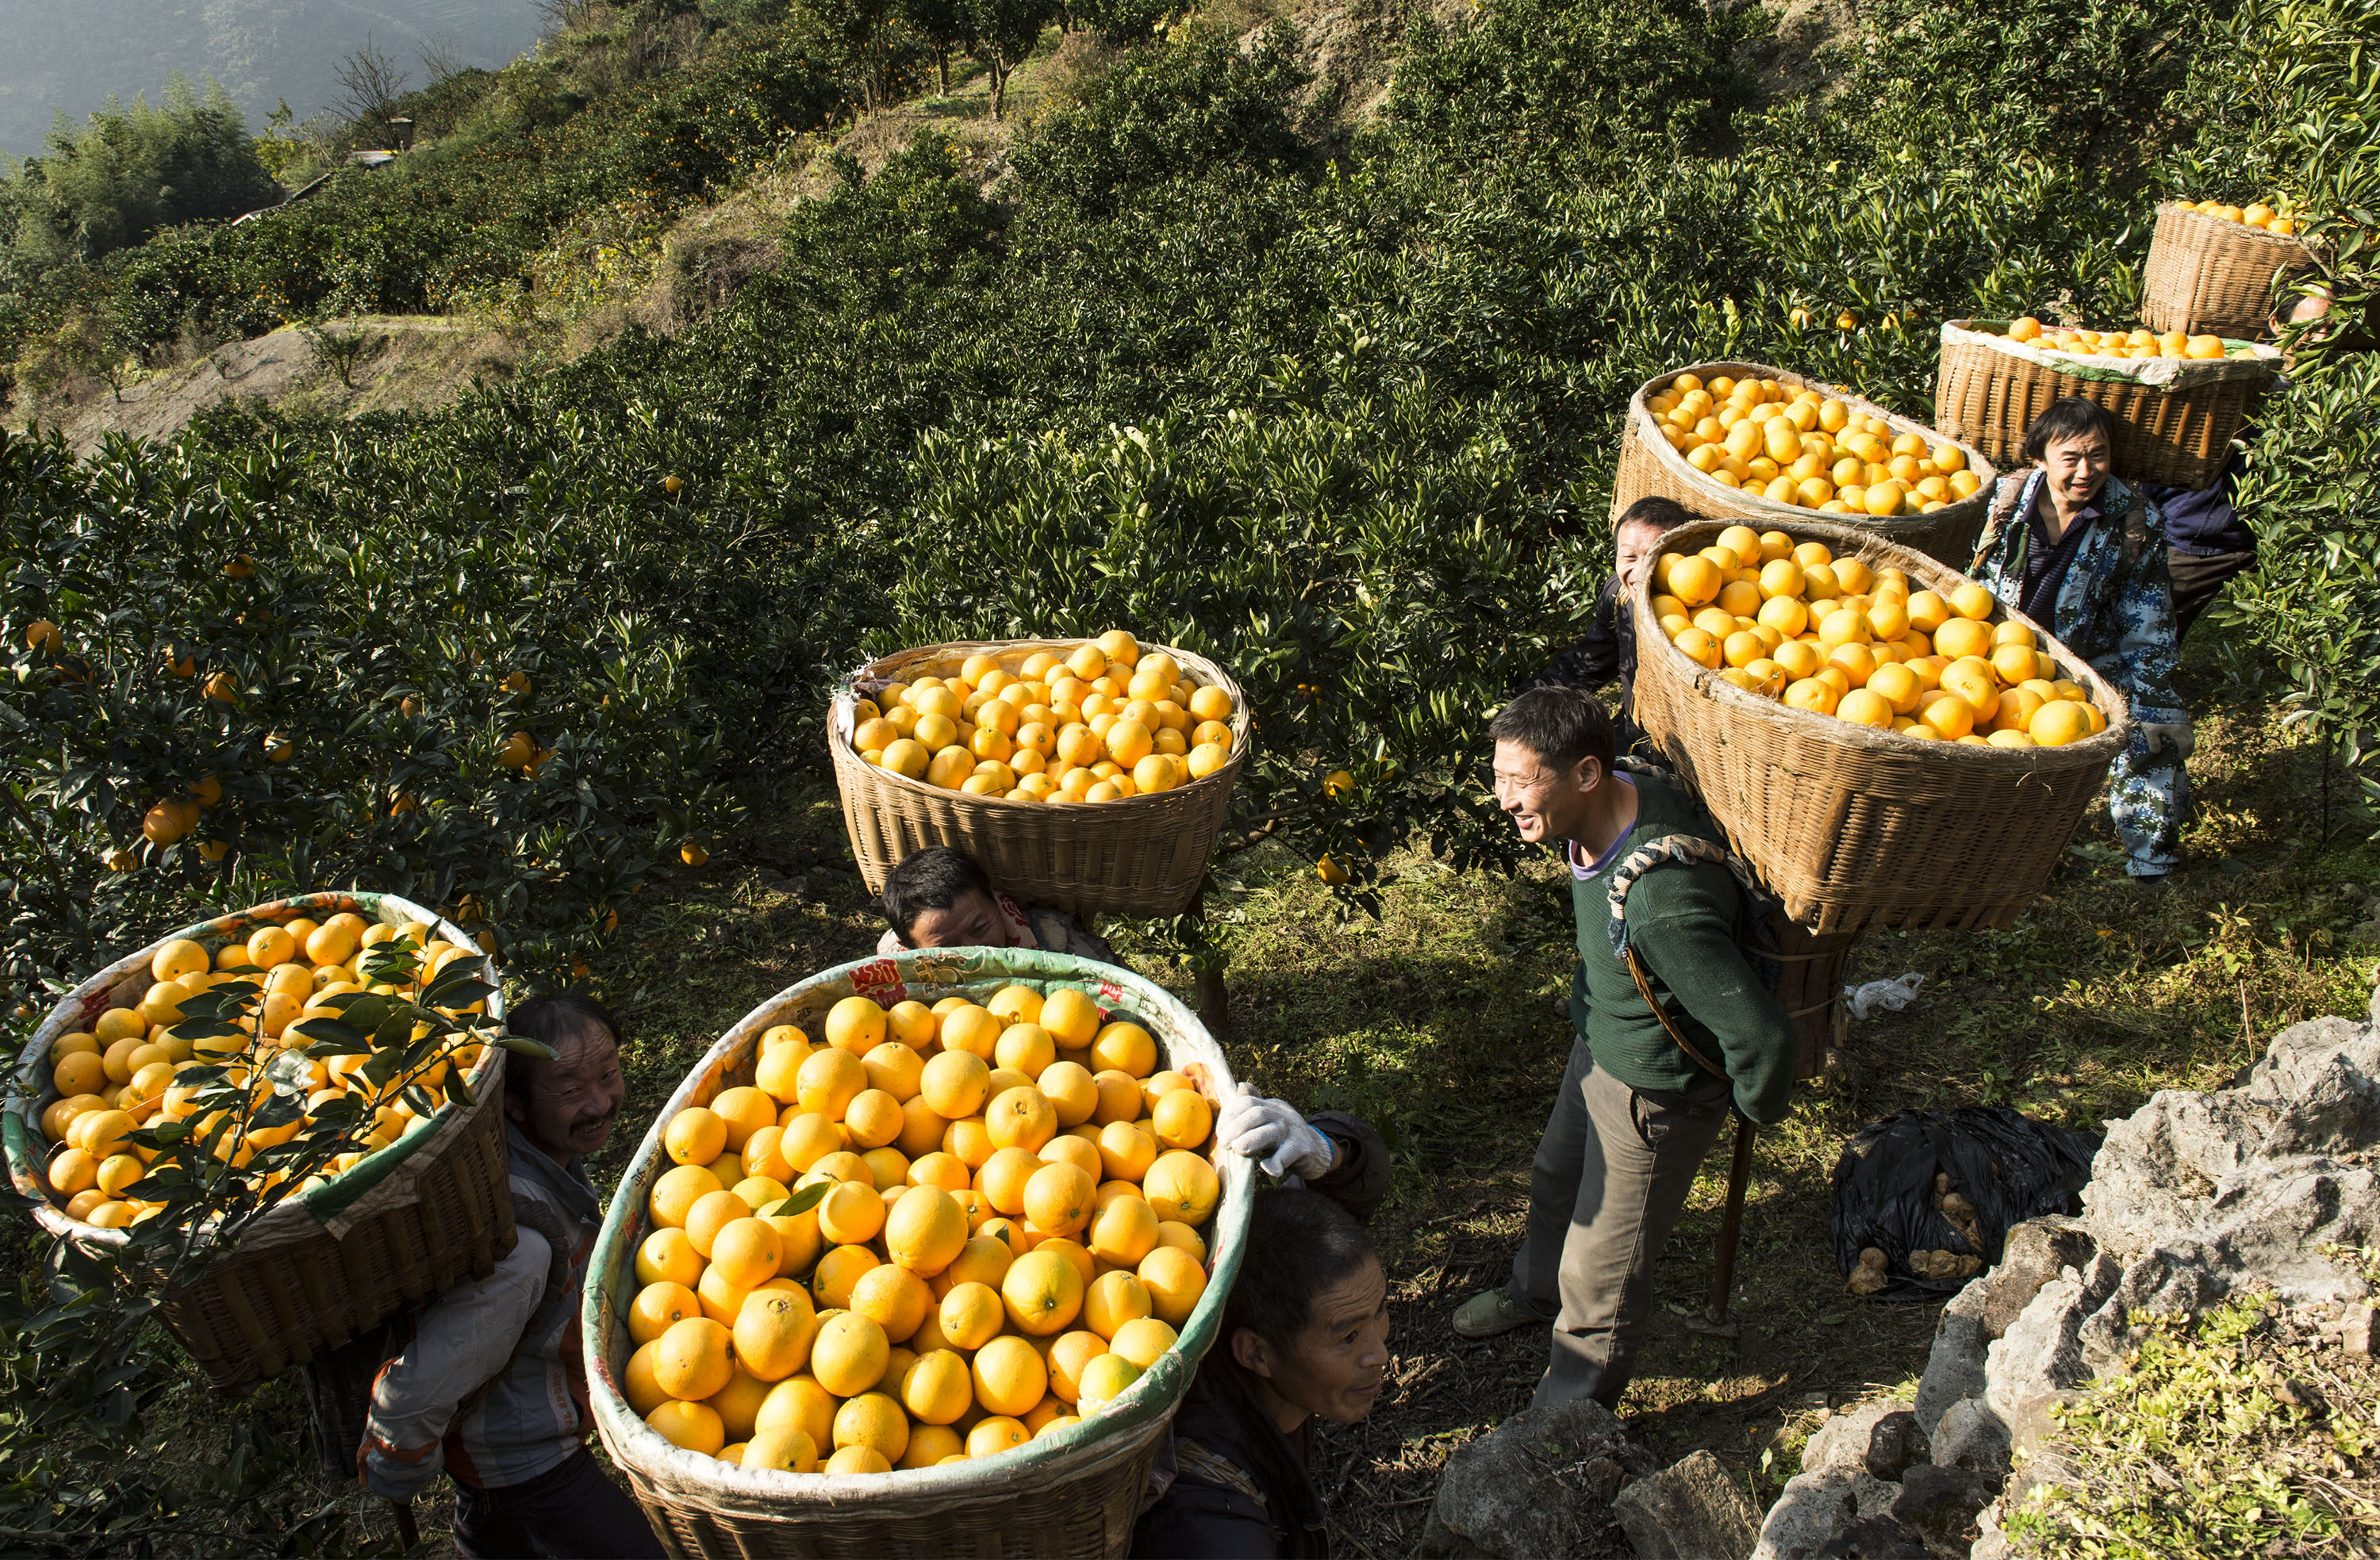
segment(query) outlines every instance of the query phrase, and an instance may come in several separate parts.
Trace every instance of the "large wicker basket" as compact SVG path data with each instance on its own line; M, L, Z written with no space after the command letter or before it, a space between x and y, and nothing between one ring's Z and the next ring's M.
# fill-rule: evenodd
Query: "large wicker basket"
M2145 271L2143 320L2152 330L2255 341L2269 333L2276 276L2312 264L2313 258L2304 243L2171 202L2160 205Z
M2128 699L2022 613L1995 613L2033 626L2067 676L2084 685L2110 723L2096 736L2061 747L2025 749L1919 742L1785 706L1734 686L1671 646L1652 612L1647 569L1633 589L1640 654L1634 694L1637 720L1683 780L1697 791L1738 853L1782 901L1788 917L1814 935L1876 928L2008 927L2045 885L2131 728ZM1790 532L1878 567L1896 564L1924 588L1952 589L1965 578L1919 553L1849 528L1804 521ZM1679 528L1664 546L1688 551L1711 544L1722 527L1714 523Z
M1842 974L1860 932L1815 933L1804 927L1788 923L1777 927L1780 977L1777 994L1792 1024L1796 1048L1796 1081L1817 1077L1824 1070L1828 1050L1839 1046L1848 1022L1848 1010L1842 993Z
M969 655L990 654L1011 672L1037 650L1065 654L1085 641L1073 639L944 644L903 651L869 664L848 677L832 709L827 736L852 849L870 892L880 891L891 868L917 849L951 845L972 855L999 887L1021 902L1083 913L1159 916L1176 914L1194 902L1228 813L1232 784L1247 756L1250 725L1245 698L1232 680L1215 663L1187 651L1151 645L1142 650L1172 654L1197 683L1220 686L1233 697L1232 757L1222 769L1168 792L1103 803L1027 802L948 791L870 764L851 747L856 688L862 683L953 672Z
M2230 457L2231 446L2275 378L2278 350L2243 341L2228 341L2225 359L2127 359L2077 356L2004 337L2005 321L1959 320L1943 324L1937 389L1937 421L1945 429L1974 444L2000 466L2018 465L2024 431L2050 405L2068 396L2083 396L2107 409L2118 423L2114 466L2118 475L2146 483L2201 490L2213 484Z
M466 1278L486 1276L516 1240L502 1108L503 1049L492 1045L471 1076L475 1104L447 1103L426 1128L379 1151L321 1189L291 1197L252 1226L186 1290L161 1302L159 1316L212 1385L228 1386L273 1377ZM133 1005L150 984L150 961L166 938L111 965L68 996L38 1029L17 1067L17 1087L0 1120L9 1175L18 1192L39 1200L33 1216L46 1231L92 1248L124 1245L125 1231L92 1227L68 1217L42 1173L50 1149L39 1124L40 1111L57 1095L50 1079L49 1048L63 1034L86 1030L109 1008ZM350 912L392 925L408 920L432 924L449 943L479 951L460 929L396 895L315 894L268 903L175 932L213 950L260 925ZM502 1024L502 997L490 998L491 1018Z
M1750 362L1711 362L1670 370L1645 382L1632 399L1624 425L1610 516L1614 525L1628 507L1647 495L1670 498L1694 514L1721 522L1748 524L1762 529L1797 525L1815 513L1709 481L1659 435L1646 402L1682 374L1775 379L1781 384L1808 387L1849 404L1860 413L1883 418L1899 433L1914 433L1936 444L1961 442L1841 389L1784 369ZM1890 519L1835 515L1824 517L1921 551L1955 566L1965 562L1983 528L1996 472L1981 453L1964 445L1969 465L1984 484L1975 494L1925 515Z
M1155 984L1115 967L1033 949L929 949L837 966L764 1001L716 1044L660 1111L614 1194L589 1272L581 1315L590 1392L601 1438L671 1554L684 1560L1011 1560L1022 1556L1087 1560L1124 1554L1170 1421L1220 1324L1221 1310L1245 1252L1254 1172L1239 1155L1220 1155L1223 1197L1208 1231L1209 1284L1174 1348L1107 1409L1075 1427L988 1458L884 1476L807 1475L747 1469L675 1447L634 1414L618 1385L632 1348L625 1324L638 1244L648 1231L650 1186L668 1163L661 1135L675 1111L752 1079L760 1035L771 1025L792 1022L816 1033L828 1007L856 993L884 1004L964 994L980 1000L1013 981L1046 993L1066 986L1087 992L1106 1010L1128 1011L1158 1038L1167 1060L1218 1099L1233 1086L1224 1055L1193 1014Z

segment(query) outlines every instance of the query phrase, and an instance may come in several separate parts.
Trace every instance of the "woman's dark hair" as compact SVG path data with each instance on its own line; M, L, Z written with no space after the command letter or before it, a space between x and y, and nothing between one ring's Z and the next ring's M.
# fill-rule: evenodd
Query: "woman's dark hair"
M506 1016L506 1032L540 1042L559 1054L570 1038L599 1030L609 1034L617 1045L622 1035L620 1025L609 1010L593 997L578 991L567 991L529 1000ZM526 1111L532 1104L536 1081L545 1064L541 1059L514 1052L506 1060L505 1093L508 1102L517 1101Z
M950 846L930 846L903 858L888 874L880 897L881 908L894 933L905 942L917 917L929 910L950 910L973 891L991 897L995 890L987 875L972 857Z
M2051 445L2098 435L2111 457L2115 449L2116 424L2110 414L2103 407L2079 395L2062 398L2039 416L2026 429L2020 450L2020 460L2027 464L2045 459Z
M1662 534L1693 519L1694 515L1675 500L1653 494L1637 500L1622 512L1614 526L1614 535L1632 525L1650 526Z
M1200 1367L1199 1379L1237 1421L1257 1432L1243 1438L1243 1448L1254 1465L1245 1469L1258 1484L1276 1520L1285 1520L1294 1508L1293 1494L1306 1476L1293 1447L1279 1431L1251 1373L1239 1363L1232 1344L1237 1333L1246 1329L1279 1351L1290 1351L1312 1321L1317 1297L1378 1258L1366 1229L1336 1202L1306 1189L1274 1188L1258 1191L1254 1199L1245 1259L1225 1303L1218 1338Z
M1549 768L1567 770L1591 756L1607 775L1612 770L1616 742L1609 717L1594 695L1567 686L1546 685L1518 695L1492 720L1488 732L1492 742L1513 742L1531 750Z

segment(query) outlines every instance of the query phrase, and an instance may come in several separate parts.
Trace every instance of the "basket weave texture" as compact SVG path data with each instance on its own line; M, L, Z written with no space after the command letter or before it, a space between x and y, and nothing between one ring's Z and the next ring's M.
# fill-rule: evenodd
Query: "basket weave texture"
M2128 699L2021 612L1994 612L2033 627L2065 675L2084 686L2110 724L2094 738L2055 748L2018 749L1922 742L1784 706L1732 685L1672 646L1652 612L1647 569L1633 589L1640 652L1634 695L1638 721L1684 781L1696 790L1738 853L1782 902L1788 917L1812 935L1875 928L2008 927L2045 885L2131 728ZM1921 554L1846 527L1803 522L1790 533L1878 568L1897 564L1921 587L1948 591L1967 580ZM1664 547L1691 552L1714 542L1722 526L1701 523L1671 532Z
M2313 256L2304 243L2170 202L2160 205L2145 271L2143 320L2151 330L2252 340L2265 336L2270 325L2274 281L2277 273L2312 265Z
M1847 1018L1842 975L1860 932L1816 933L1789 922L1776 927L1781 973L1777 996L1791 1021L1796 1048L1795 1081L1817 1077L1824 1070L1827 1051L1839 1045Z
M273 1378L466 1278L485 1277L516 1242L502 1107L503 1049L492 1046L471 1077L476 1101L444 1105L427 1128L381 1150L316 1191L291 1197L248 1228L233 1250L207 1264L195 1285L161 1304L158 1314L212 1385L229 1386ZM16 1069L19 1090L0 1119L9 1175L18 1191L41 1200L32 1215L44 1230L91 1247L122 1247L125 1231L97 1228L69 1218L42 1174L50 1148L39 1127L40 1111L56 1097L47 1059L50 1045L67 1033L89 1030L102 1011L135 1003L150 984L150 961L166 938L111 965L63 1000L34 1034ZM460 929L396 895L315 894L268 903L175 932L212 950L264 924L350 912L382 923L425 922L454 945L479 951ZM501 995L490 998L491 1018L502 1023Z
M2005 466L2018 465L2024 431L2058 399L2080 395L2104 407L2117 422L2114 470L2130 480L2202 490L2217 480L2236 438L2271 384L2279 357L2277 349L2240 341L2227 342L2231 354L2222 360L2130 359L2074 356L2005 338L2005 321L1960 320L1942 326L1936 408L1937 422Z
M1103 803L1027 802L948 791L868 763L851 745L856 684L954 672L970 655L989 654L1012 673L1037 650L1064 655L1086 641L1070 639L954 643L908 649L869 664L847 678L831 710L827 736L852 849L870 892L880 892L891 868L914 851L936 845L954 846L973 856L995 884L1022 904L1047 906L1080 914L1172 915L1193 903L1227 816L1232 785L1248 755L1249 716L1240 688L1216 663L1187 651L1150 644L1141 652L1172 654L1195 683L1219 685L1233 698L1232 753L1223 768L1167 792Z
M1897 434L1916 433L1933 444L1962 442L1864 400L1847 390L1787 370L1750 362L1710 362L1673 369L1647 381L1633 397L1625 418L1610 515L1613 525L1630 505L1647 495L1670 498L1697 516L1764 529L1798 525L1816 513L1710 482L1659 435L1647 402L1681 374L1771 379L1842 400L1860 414L1886 419ZM1825 518L1916 550L1957 567L1968 559L1985 522L1996 470L1981 452L1964 444L1969 466L1984 483L1975 494L1925 515L1889 519L1835 515Z
M1046 994L1064 986L1083 990L1108 1010L1128 1012L1158 1039L1168 1067L1184 1072L1214 1100L1233 1086L1222 1051L1192 1013L1155 984L1116 967L1031 949L926 949L843 965L811 977L763 1003L721 1038L660 1111L613 1195L589 1271L580 1318L598 1432L669 1553L685 1560L1012 1560L1023 1556L1088 1560L1125 1554L1167 1425L1220 1328L1223 1304L1245 1252L1255 1172L1239 1155L1220 1155L1221 1201L1209 1229L1208 1285L1173 1348L1103 1411L1072 1429L990 1457L888 1476L800 1474L735 1467L673 1445L634 1413L618 1385L632 1350L625 1316L636 1291L636 1247L649 1230L650 1187L669 1163L661 1135L676 1111L752 1081L761 1034L773 1024L795 1023L815 1034L834 1001L863 994L883 1004L963 994L980 1001L1012 982Z

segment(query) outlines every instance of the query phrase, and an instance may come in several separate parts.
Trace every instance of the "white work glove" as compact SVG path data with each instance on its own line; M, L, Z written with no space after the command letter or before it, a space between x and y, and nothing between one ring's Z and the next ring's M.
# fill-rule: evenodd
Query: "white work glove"
M1277 1178L1291 1174L1312 1180L1327 1174L1335 1165L1336 1149L1327 1135L1308 1124L1294 1107L1281 1100L1260 1097L1242 1084L1240 1093L1223 1102L1215 1129L1219 1147L1259 1162L1266 1172Z
M2180 759L2187 760L2194 750L2194 732L2187 721L2168 723L2143 723L2141 727L2148 752L2155 754L2169 742L2175 748Z

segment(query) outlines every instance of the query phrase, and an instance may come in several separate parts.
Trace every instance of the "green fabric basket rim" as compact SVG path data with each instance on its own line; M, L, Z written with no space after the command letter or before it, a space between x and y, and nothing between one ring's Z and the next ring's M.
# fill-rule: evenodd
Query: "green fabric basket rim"
M1255 1168L1237 1155L1223 1155L1220 1200L1210 1222L1208 1284L1173 1348L1099 1415L1062 1433L956 1466L901 1470L894 1476L802 1474L746 1469L680 1449L655 1432L627 1405L617 1383L627 1356L625 1311L634 1293L633 1255L643 1236L648 1189L657 1175L666 1123L734 1052L749 1046L790 1007L810 1003L840 986L852 996L923 984L952 988L1021 983L1047 991L1069 986L1102 999L1102 1006L1145 1022L1163 1014L1164 1024L1211 1047L1213 1060L1203 1058L1219 1095L1234 1087L1220 1046L1180 999L1145 977L1116 966L1035 949L912 949L853 961L820 972L762 1001L722 1035L689 1070L659 1111L612 1193L582 1292L582 1346L592 1405L616 1458L625 1451L640 1462L685 1467L676 1459L700 1457L704 1478L758 1503L773 1494L797 1497L780 1515L798 1520L818 1495L832 1499L816 1514L847 1517L855 1498L948 1500L990 1493L1172 1414L1220 1330L1223 1305L1245 1254L1255 1186ZM1170 1065L1173 1046L1157 1033Z

